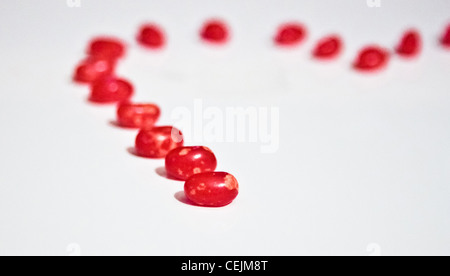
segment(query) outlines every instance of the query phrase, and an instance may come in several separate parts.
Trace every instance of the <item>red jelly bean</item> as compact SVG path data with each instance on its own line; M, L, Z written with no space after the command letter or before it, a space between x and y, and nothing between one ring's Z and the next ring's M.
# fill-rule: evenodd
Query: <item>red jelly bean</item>
M278 31L274 39L276 44L280 45L281 46L291 46L296 45L302 42L305 38L307 34L306 28L302 25L297 23L289 23L283 25L279 27Z
M211 20L207 22L206 22L203 27L201 31L201 37L206 41L211 42L209 43L221 44L226 43L229 37L229 33L227 25L223 22L219 20Z
M313 51L313 56L320 59L330 59L334 58L339 55L342 49L342 43L341 39L337 36L330 36L324 38L320 40Z
M113 74L115 67L115 62L111 60L95 57L89 57L78 65L75 72L74 77L74 81L82 83L91 83L99 79Z
M128 128L136 128L145 129L152 128L160 117L160 109L157 105L153 104L141 104L124 102L120 104L117 110L117 122L120 126Z
M362 71L371 71L378 70L384 68L387 64L389 60L389 52L386 50L377 46L370 46L365 48L360 52L354 65L355 68Z
M134 92L133 86L129 82L125 80L112 77L109 77L100 79L92 84L90 99L89 100L93 102L100 103L114 103L127 101L131 97Z
M441 39L441 42L444 47L450 48L450 23L447 27L447 28Z
M420 52L422 48L422 42L421 37L418 31L414 30L408 30L403 36L399 44L396 49L396 52L400 55L406 57L412 57L417 56Z
M136 144L135 146L136 154L143 157L152 158L163 158L172 150L178 147L183 147L183 136L181 132L177 129L173 127L169 126L164 126L162 127L155 127L151 129L144 129L140 131L136 138Z
M207 173L196 174L190 177L186 182L184 186L184 191L187 198L197 205L213 207L221 207L229 204L237 197L239 189L238 183L235 177L228 173L222 172L205 172Z
M95 38L90 44L87 51L89 55L94 56L112 59L116 59L124 56L125 52L125 45L121 40L113 38Z
M181 180L186 180L191 176L195 174L206 172L211 172L215 170L217 166L217 161L215 156L212 151L208 148L199 146L193 147L183 147L177 148L169 152L166 157L165 161L165 165L166 171L168 176Z
M154 49L163 47L165 43L165 37L164 33L160 27L152 24L150 24L142 26L137 37L138 42L142 45L149 48L154 48Z

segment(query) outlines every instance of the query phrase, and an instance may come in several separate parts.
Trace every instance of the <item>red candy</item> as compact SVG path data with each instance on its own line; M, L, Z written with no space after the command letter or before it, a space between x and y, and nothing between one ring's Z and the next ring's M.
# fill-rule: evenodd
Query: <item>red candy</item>
M406 57L412 57L416 56L421 52L422 46L422 42L420 34L415 30L408 30L403 36L399 44L396 49L396 52L400 55Z
M133 95L134 91L133 86L129 82L125 80L112 77L108 77L100 79L92 84L91 93L89 100L96 103L114 103L126 101Z
M300 24L294 23L289 23L283 25L279 27L278 31L274 39L275 43L281 46L291 46L296 45L302 42L305 38L307 34L307 32L304 26Z
M150 24L142 26L137 37L138 42L142 45L149 48L154 48L154 49L163 47L165 43L165 36L161 28L157 26L152 24Z
M446 30L441 39L441 42L444 47L450 48L450 25L448 25Z
M160 109L157 105L153 104L143 104L131 103L126 102L120 104L117 110L117 122L120 126L128 128L136 128L145 129L152 128L160 117Z
M228 39L229 37L229 33L227 25L223 22L218 20L212 20L205 23L201 31L201 36L204 40L212 43L221 44L225 43Z
M135 146L136 154L143 157L152 158L164 158L172 150L178 147L183 147L183 137L181 131L173 127L169 126L164 126L162 127L155 127L151 129L144 129L140 131L136 138L136 142Z
M190 177L186 182L184 186L184 191L187 198L197 205L213 207L221 207L229 204L237 197L239 189L238 183L235 177L230 174L223 172L205 172L207 173L196 174Z
M195 174L207 172L211 172L215 170L217 166L217 161L215 156L212 151L208 148L199 146L193 147L183 147L177 148L169 152L166 157L165 161L165 165L166 171L168 176L181 180L186 180L191 176Z
M355 68L361 71L373 71L378 70L384 68L387 64L389 60L389 52L386 50L377 46L370 46L363 49L359 54L354 64Z
M342 49L342 42L340 38L336 36L330 36L324 38L320 40L313 51L313 56L320 59L330 59L334 58L338 55L339 55Z
M89 57L78 65L76 69L74 77L74 81L82 83L91 83L99 79L113 74L115 67L115 62L110 60L96 57Z
M91 41L87 51L89 55L94 56L100 57L104 58L115 59L122 57L125 53L125 46L123 42L117 39L111 38L98 38Z

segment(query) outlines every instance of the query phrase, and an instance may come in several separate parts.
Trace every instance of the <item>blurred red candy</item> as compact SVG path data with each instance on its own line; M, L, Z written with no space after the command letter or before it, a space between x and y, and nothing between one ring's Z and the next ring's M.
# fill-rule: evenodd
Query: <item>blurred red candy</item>
M421 52L422 48L422 40L419 32L415 30L408 30L403 36L399 44L396 49L397 54L398 54L405 57L412 57L416 56Z
M441 39L441 42L444 47L450 48L450 24L449 24L446 29Z
M123 102L118 106L117 113L117 122L120 126L128 128L136 128L145 129L152 128L160 117L160 109L157 105L149 103L145 104L139 103L135 103Z
M134 91L132 84L125 80L110 76L105 78L100 79L93 83L91 89L91 94L89 100L96 103L115 103L127 101L133 95Z
M281 26L280 26L274 39L274 40L277 45L284 46L291 46L296 45L302 42L305 38L307 34L306 28L302 25L297 23L288 23Z
M342 49L342 43L341 39L337 36L333 35L334 36L329 36L322 39L318 42L314 50L313 51L313 56L319 59L330 59L334 58L340 54Z
M225 22L218 20L211 20L206 22L202 28L201 32L200 34L203 39L204 40L212 43L221 44L226 43L229 37L229 31L227 26Z
M88 55L99 57L113 59L117 59L123 57L125 53L125 44L119 39L103 37L99 37L91 41L87 51Z
M113 74L115 67L115 62L111 60L102 58L94 57L89 57L80 63L77 67L75 71L74 78L73 76L74 81L81 83L91 83L99 79Z
M165 42L165 37L164 33L160 27L156 25L152 24L148 24L143 26L142 26L139 32L137 37L137 41L142 45L148 48L160 48L164 46Z
M386 66L389 60L390 56L388 51L380 47L376 46L368 46L360 51L354 65L355 68L361 71L374 71L382 69Z

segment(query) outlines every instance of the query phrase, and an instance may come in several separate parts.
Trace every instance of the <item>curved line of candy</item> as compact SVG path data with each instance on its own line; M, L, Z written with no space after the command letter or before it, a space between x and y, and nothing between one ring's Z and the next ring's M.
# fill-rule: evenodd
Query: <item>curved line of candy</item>
M390 55L389 51L377 46L369 46L362 50L357 60L354 65L354 68L363 71L372 71L383 68L387 63ZM286 24L281 26L274 40L280 46L294 46L300 44L306 35L306 31L302 30L303 25ZM329 36L320 40L314 49L313 54L316 58L323 59L332 59L340 54L341 46L342 42L338 36ZM413 57L419 54L421 50L421 38L419 33L415 30L411 30L406 33L395 52L400 55L407 57ZM147 25L147 34L154 36L147 40L147 46L141 30L141 35L137 39L140 45L150 48L161 48L165 42L164 32L156 25ZM212 43L221 44L226 42L228 37L225 29L218 33L217 28L226 28L226 24L216 21L209 21L213 22L212 31L208 34L208 30L204 27L201 32L201 36L206 40L210 39ZM365 54L371 57L379 55L379 62L375 66L364 67L367 65L364 60ZM440 43L445 47L450 47L450 25ZM112 67L110 75L114 75L115 67L115 62L108 65Z

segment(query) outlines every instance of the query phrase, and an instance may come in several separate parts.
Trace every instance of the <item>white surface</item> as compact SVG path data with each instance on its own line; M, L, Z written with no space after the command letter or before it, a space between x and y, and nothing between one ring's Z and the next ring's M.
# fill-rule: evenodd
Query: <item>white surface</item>
M450 1L381 1L381 8L368 8L365 1L282 1L278 0L192 1L82 1L80 8L68 8L65 1L32 1L14 0L0 4L0 230L0 254L67 254L224 255L384 254L450 254L450 52L439 48L435 41L449 20ZM240 181L241 193L233 204L225 208L213 209L188 206L173 196L183 189L183 183L170 181L154 172L164 161L139 159L126 151L134 144L135 131L119 130L108 123L114 119L114 108L86 104L87 88L72 84L70 78L75 65L82 57L87 40L98 34L114 35L126 39L130 46L128 58L120 66L121 75L131 79L138 89L136 99L156 102L164 109L161 124L172 124L171 112L177 107L193 108L194 99L201 99L205 107L278 107L280 111L280 149L274 154L262 154L258 143L208 143L219 159L219 170L232 172ZM386 72L373 76L361 75L350 70L349 65L359 47L374 42L391 47L408 25L422 30L426 46L423 54L418 61L404 61L395 57ZM311 32L307 43L295 50L281 51L271 47L270 39L277 25L291 18L304 22ZM196 35L201 22L212 16L224 17L233 28L233 43L222 49L210 49L199 42ZM342 58L330 64L321 64L309 59L309 52L315 40L330 32L337 32L344 37L347 47ZM161 53L148 52L136 46L133 39L138 26L144 21L154 21L164 26L169 36L169 46Z

